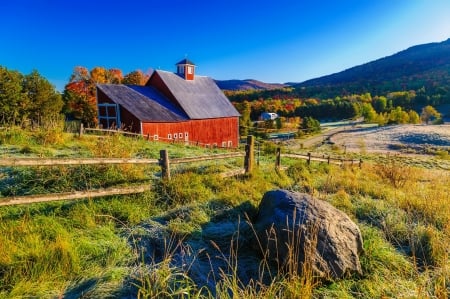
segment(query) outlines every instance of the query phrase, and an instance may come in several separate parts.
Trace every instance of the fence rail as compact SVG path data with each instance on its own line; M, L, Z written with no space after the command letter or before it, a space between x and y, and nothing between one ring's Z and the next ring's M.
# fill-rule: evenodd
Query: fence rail
M149 186L138 186L134 187L110 188L100 189L96 190L78 191L66 193L62 193L43 195L17 196L2 198L0 198L0 206L8 206L13 205L28 204L40 202L60 201L65 200L72 200L84 198L90 198L106 196L117 195L122 195L140 193L144 192L149 190Z
M205 161L238 158L244 157L243 169L232 170L226 173L221 174L222 177L234 176L252 172L255 158L254 151L254 141L253 136L248 136L245 152L235 152L196 157L178 158L169 159L169 155L167 150L160 150L160 159L119 158L70 158L66 159L54 158L0 158L0 166L14 167L52 166L75 165L96 165L119 164L134 164L159 165L161 168L161 178L166 179L170 179L170 164L176 164L200 162ZM104 196L140 193L149 190L150 186L132 186L130 187L116 187L95 190L77 191L66 193L36 195L24 196L16 196L0 198L0 206L14 205L65 200L72 200L84 198L91 198ZM356 164L362 165L362 160L353 160L334 158L329 156L315 157L309 153L306 155L289 153L281 154L281 149L277 148L275 167L279 169L281 166L281 157L306 160L309 165L311 161L324 162L331 164L345 165L345 163L353 165Z
M329 156L324 156L320 157L316 156L315 157L308 153L307 155L299 154L282 154L279 156L283 157L287 157L297 159L302 159L307 160L308 164L312 163L311 162L311 161L324 162L330 164L341 165L349 164L351 165L358 164L361 168L362 164L362 159L354 160L356 159L347 159L333 158ZM277 160L277 164L280 163ZM275 165L278 167L281 165Z
M60 158L0 158L0 166L52 166L75 165L88 165L111 164L160 164L160 160L156 159L126 158L68 158L70 159ZM235 153L228 153L204 156L183 158L175 158L170 161L173 164L191 163L211 160L235 158L238 157L245 157L244 153L237 152Z

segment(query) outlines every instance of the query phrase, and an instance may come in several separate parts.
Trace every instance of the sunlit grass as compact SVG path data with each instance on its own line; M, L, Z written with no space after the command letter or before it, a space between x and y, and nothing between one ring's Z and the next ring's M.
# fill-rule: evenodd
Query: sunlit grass
M250 175L239 175L223 178L220 173L243 167L242 158L223 162L215 161L174 167L172 180L162 182L155 173L159 172L159 166L94 166L15 168L1 169L0 183L2 196L59 192L137 183L148 184L149 191L139 195L121 196L85 200L0 208L0 298L21 297L79 297L83 295L93 298L129 295L147 298L157 294L172 296L179 294L194 298L211 298L216 295L222 298L295 298L301 297L334 298L447 298L449 294L450 266L448 247L450 243L450 175L448 171L429 169L420 163L404 163L374 156L361 167L344 167L287 159L281 163L288 169L274 171L273 146L265 145L260 155L260 166ZM181 240L179 246L185 246L184 241L200 240L203 226L216 221L234 221L245 214L252 218L264 193L276 187L308 193L327 201L348 214L362 230L365 251L361 258L363 276L324 283L308 280L307 276L273 273L272 280L255 280L247 284L242 283L234 272L216 274L215 288L210 289L197 285L185 270L170 264L175 252L168 250L163 260L151 264L136 255L136 244L130 241L133 229L150 220L158 220L173 237ZM117 157L159 158L159 151L166 148L173 157L190 157L220 152L175 144L158 143L115 135L101 137L86 135L63 134L63 139L54 144L43 144L30 132L12 129L7 132L0 132L2 156ZM233 252L226 254L231 270L236 263ZM240 248L231 246L234 251Z

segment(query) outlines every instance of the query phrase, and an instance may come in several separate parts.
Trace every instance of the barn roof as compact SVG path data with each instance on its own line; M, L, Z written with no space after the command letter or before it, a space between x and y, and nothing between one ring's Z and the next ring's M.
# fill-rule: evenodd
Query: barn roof
M195 75L194 80L185 80L176 74L166 71L156 70L152 76L156 74L159 75L162 80L174 96L181 107L190 119L199 119L212 118L231 117L240 116L238 112L228 99L219 88L214 81L214 80L208 77Z
M188 120L186 114L169 102L165 97L152 87L148 86L118 85L111 84L97 84L97 88L101 90L109 98L126 109L140 120L143 121L166 122L175 122Z
M193 62L187 59L184 59L175 64L177 65L182 64L186 64L195 65Z

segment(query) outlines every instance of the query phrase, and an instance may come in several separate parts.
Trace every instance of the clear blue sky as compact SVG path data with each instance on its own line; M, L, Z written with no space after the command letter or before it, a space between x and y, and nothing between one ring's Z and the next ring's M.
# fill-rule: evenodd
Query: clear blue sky
M272 83L299 82L333 73L395 53L414 45L432 42L439 42L450 38L450 0L338 0L334 1L312 0L261 0L257 1L231 0L183 0L138 1L100 0L2 0L0 4L0 65L26 74L36 69L60 90L67 82L75 66L117 68L126 73L138 69L145 71L151 68L167 70L175 70L174 64L186 56L198 65L197 73L219 79L255 79Z

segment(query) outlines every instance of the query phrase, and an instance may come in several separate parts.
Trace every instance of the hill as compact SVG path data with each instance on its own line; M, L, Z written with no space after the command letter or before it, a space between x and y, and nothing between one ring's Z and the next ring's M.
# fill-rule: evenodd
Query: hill
M390 56L386 57L333 74L309 80L296 85L297 89L307 90L310 96L319 93L317 87L321 89L322 94L326 88L328 96L338 95L344 93L360 93L369 92L373 94L384 94L391 91L410 90L417 90L423 87L428 90L438 87L444 87L450 85L450 39L439 43L432 43L414 46Z
M215 80L220 89L225 90L233 91L242 90L265 90L280 89L289 85L277 83L267 83L256 80L251 79L241 80L234 79L232 80Z

